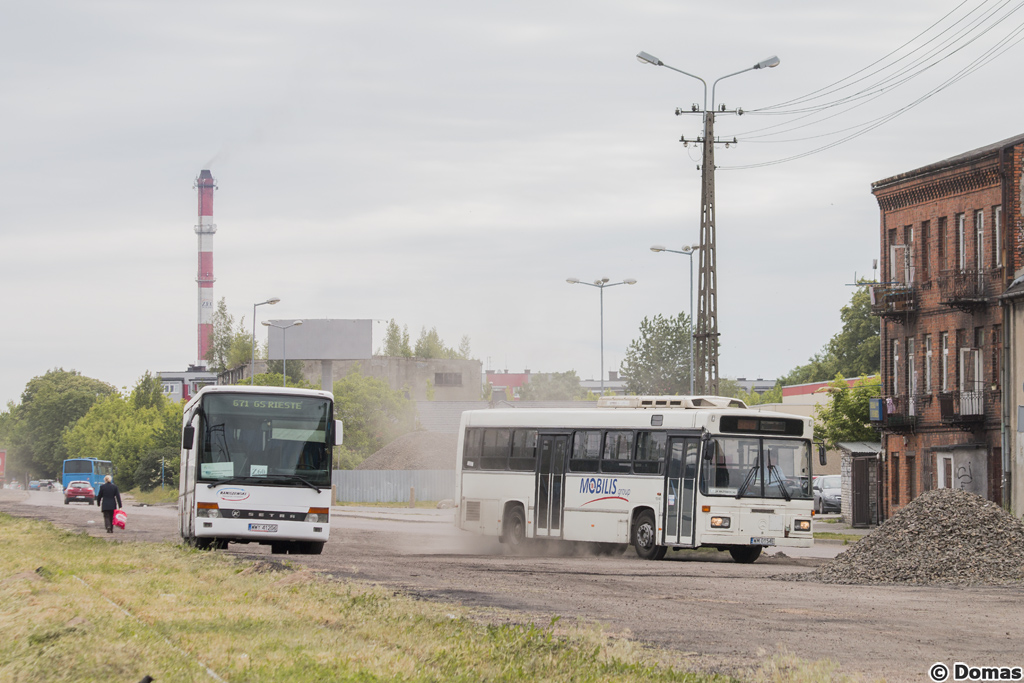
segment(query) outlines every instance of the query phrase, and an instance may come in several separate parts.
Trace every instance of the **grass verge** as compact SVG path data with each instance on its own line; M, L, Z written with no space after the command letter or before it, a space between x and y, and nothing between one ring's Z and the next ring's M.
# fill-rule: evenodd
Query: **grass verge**
M596 629L562 628L554 618L549 625L480 623L462 606L418 601L387 589L338 580L278 561L240 561L229 555L202 552L170 544L119 543L58 530L48 523L0 515L0 671L0 681L137 681L148 675L159 681L468 681L686 681L690 683L721 683L736 679L715 675L685 673L663 665L660 653L625 640L611 638ZM770 659L749 680L783 681L778 669L765 668L778 660ZM807 666L785 662L786 671Z
M835 532L814 532L813 536L817 540L838 540L842 541L844 545L857 542L863 538L863 535L853 534L846 534Z

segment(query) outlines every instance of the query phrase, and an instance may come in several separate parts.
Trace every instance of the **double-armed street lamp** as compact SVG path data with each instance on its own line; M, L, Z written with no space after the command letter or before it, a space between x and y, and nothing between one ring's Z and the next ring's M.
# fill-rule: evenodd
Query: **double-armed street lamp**
M252 337L250 377L250 384L254 385L254 366L256 342L255 335L255 329L256 307L260 305L273 305L281 301L279 297L272 297L265 301L254 304L253 326Z
M689 257L690 265L689 289L690 295L690 322L689 347L689 392L691 396L694 395L694 370L693 347L694 328L693 313L693 256L700 247L699 244L683 246L681 250L677 250L669 249L661 245L654 245L649 248L653 252L666 252L686 255Z
M282 386L287 386L286 359L286 332L289 328L302 325L304 321L300 320L296 320L288 325L277 325L267 321L262 321L262 325L282 330L282 336L283 382Z
M701 209L700 262L698 297L698 314L696 324L698 393L718 393L718 345L715 205L714 194L714 120L716 112L715 91L718 81L752 70L761 70L778 66L780 62L779 57L772 56L745 69L717 78L712 84L710 109L708 105L708 92L707 83L703 78L666 64L656 57L645 52L640 52L635 57L642 63L663 67L700 81L704 89L703 110L694 105L691 112L703 114L703 137ZM676 109L676 115L687 113L684 109ZM743 109L736 109L735 114L743 114ZM723 104L719 111L727 112Z
M582 281L577 278L569 278L565 281L570 284L582 284L599 288L600 292L600 350L601 354L600 361L600 394L604 395L604 368L603 345L603 288L625 284L630 285L636 284L637 280L632 278L627 278L622 281L613 283L609 282L609 278L603 278L596 280L592 283Z

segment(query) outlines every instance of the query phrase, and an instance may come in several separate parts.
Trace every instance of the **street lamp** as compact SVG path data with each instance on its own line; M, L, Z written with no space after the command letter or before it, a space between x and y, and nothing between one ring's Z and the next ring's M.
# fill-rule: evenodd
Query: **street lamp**
M689 289L690 293L690 315L691 331L689 335L689 391L691 396L694 395L694 370L693 347L693 284L692 280L693 272L693 256L696 250L700 249L700 244L683 246L681 250L677 250L669 249L661 245L655 245L649 248L653 252L666 252L686 255L689 257L690 265Z
M582 281L577 278L569 278L565 281L570 284L582 284L599 288L600 292L600 348L601 352L600 379L600 394L604 395L604 368L603 345L603 288L624 284L631 285L636 284L637 279L627 278L620 282L610 283L608 278L603 278L596 280L592 283Z
M283 382L282 386L287 386L286 359L286 330L292 327L303 325L303 320L297 320L287 325L276 325L267 321L262 321L262 325L282 330L282 347L283 369Z
M256 344L255 335L255 328L256 308L257 306L266 304L273 305L279 302L281 300L276 297L272 297L264 302L254 304L254 312L252 326L253 324L252 339L252 345L251 349L252 353L251 359L250 378L250 384L254 385L254 371L255 349Z
M772 56L745 69L720 77L713 82L711 90L711 108L708 107L708 91L706 81L698 76L668 65L644 51L635 55L641 63L664 67L700 81L703 85L704 97L702 113L704 118L702 170L699 295L697 328L696 336L698 340L697 359L697 371L700 376L699 389L701 393L718 393L719 376L718 369L717 282L716 259L716 241L714 185L714 145L715 89L719 81L752 70L760 70L777 66L781 63L778 57ZM685 112L681 109L676 109L677 116ZM736 114L743 114L742 109L737 109ZM695 104L692 111L698 111ZM721 110L726 111L723 104Z

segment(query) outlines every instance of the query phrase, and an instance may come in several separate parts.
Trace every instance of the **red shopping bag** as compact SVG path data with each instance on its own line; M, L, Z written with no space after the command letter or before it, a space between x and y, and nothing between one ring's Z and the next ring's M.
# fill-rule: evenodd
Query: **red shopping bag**
M118 509L114 511L113 518L113 525L118 527L125 530L127 516L123 509Z

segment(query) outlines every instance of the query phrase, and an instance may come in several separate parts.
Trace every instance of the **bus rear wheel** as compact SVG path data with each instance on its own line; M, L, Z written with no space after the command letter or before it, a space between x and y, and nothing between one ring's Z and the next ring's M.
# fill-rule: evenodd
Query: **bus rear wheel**
M520 554L525 553L529 539L527 538L525 514L521 507L514 507L504 522L503 539L505 543L514 554Z
M654 515L649 510L639 514L633 529L633 543L637 554L640 558L650 560L661 560L667 552L667 547L657 544L657 530Z
M752 563L757 560L760 555L762 550L762 546L735 546L729 548L730 555L736 563Z

